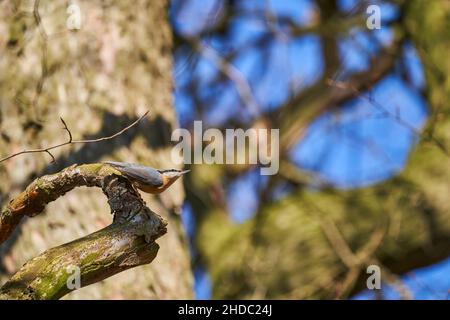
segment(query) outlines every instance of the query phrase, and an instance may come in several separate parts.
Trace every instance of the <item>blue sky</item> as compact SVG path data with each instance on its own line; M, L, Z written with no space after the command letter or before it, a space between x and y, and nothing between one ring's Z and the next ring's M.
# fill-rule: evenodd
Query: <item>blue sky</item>
M402 59L406 68L407 82L395 72L387 76L368 93L347 103L338 113L325 113L311 124L304 139L291 151L290 158L301 168L315 173L319 179L324 179L339 188L347 189L365 186L385 180L400 172L407 161L409 152L417 140L416 130L420 130L427 118L427 105L420 93L425 84L422 66L412 45L406 45ZM250 85L255 101L262 110L270 110L288 100L293 91L298 91L313 84L323 73L323 63L319 38L314 35L307 35L293 40L282 36L268 43L264 51L251 47L239 54L232 62ZM250 119L251 115L242 111L242 102L233 83L219 84L215 81L218 71L214 64L204 57L196 61L192 52L186 50L175 53L174 77L175 81L175 106L182 126L186 126L193 121L195 103L190 90L196 90L197 96L208 106L202 119L207 126L217 126L231 118ZM301 25L307 24L313 17L314 0L287 0L271 1L247 0L238 2L243 14L231 22L230 31L226 39L211 36L204 42L222 56L265 34L266 26L260 19L256 19L245 13L254 11L269 3L271 13L288 16ZM367 68L371 58L379 52L380 46L387 45L392 39L392 32L387 26L369 35L365 30L353 29L349 36L340 38L339 53L344 65L343 74ZM445 299L450 285L450 259L432 266L418 270L403 277L414 297L424 299ZM227 194L230 215L236 223L242 223L253 216L258 206L258 189L263 182L254 171L235 179ZM176 16L171 16L172 25L179 34L192 37L220 16L221 1L189 0L183 10ZM194 270L197 298L209 298L211 294L211 284L204 270ZM195 225L189 205L184 205L183 220L190 234L195 233ZM380 3L383 21L389 21L398 15L397 7ZM340 0L339 5L342 10L349 11L358 3L354 0ZM387 287L383 290L388 298L396 298L394 290ZM354 297L360 299L371 299L372 295L366 292ZM188 87L193 81L198 85L195 89ZM173 6L177 6L181 0L173 1ZM190 249L195 255L195 248Z

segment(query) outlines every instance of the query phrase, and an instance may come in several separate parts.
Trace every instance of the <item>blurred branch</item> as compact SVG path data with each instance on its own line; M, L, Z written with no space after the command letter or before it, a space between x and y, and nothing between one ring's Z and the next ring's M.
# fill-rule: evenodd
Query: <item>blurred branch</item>
M362 279L362 261L379 265L387 274L385 279L395 284L402 284L396 275L441 261L449 255L448 183L449 179L448 158L429 146L422 132L422 139L411 154L405 169L387 181L355 190L330 190L326 188L307 190L297 190L275 202L264 206L255 217L264 216L265 221L258 226L261 242L251 242L253 221L238 226L227 221L225 217L225 210L216 206L210 190L212 185L217 184L217 179L211 179L201 185L196 181L187 191L197 219L196 240L199 259L207 269L214 284L214 296L222 298L253 297L254 287L260 288L270 298L275 298L291 289L296 290L290 298L306 297L319 298L336 296L336 279L343 280L337 289L339 297L345 297L366 286ZM440 2L398 1L407 4L409 13L398 9L400 17L391 23L394 39L390 46L370 53L370 66L365 71L337 77L324 77L312 86L296 93L290 101L263 116L276 128L280 128L282 148L286 151L301 139L306 128L314 119L331 110L335 110L362 94L369 96L372 88L387 75L396 71L395 66L401 56L404 41L412 40L424 66L425 84L431 121L436 123L436 134L443 146L448 146L449 110L448 106L449 88L443 84L448 83L449 65L443 62L448 50L448 34L435 25L448 26L447 9ZM313 218L304 202L309 199L319 207L340 226L325 232ZM330 22L298 28L299 36L314 29L339 34L339 26L330 18ZM384 239L380 239L373 226L390 218L398 220L397 232L387 231ZM302 186L306 179L292 167L283 165L285 161L281 160L280 175L295 180L297 186ZM262 37L251 39L227 56L223 55L227 61L236 61L231 56L255 44L255 39L266 45L268 32ZM274 246L282 253L276 257L277 272L268 271L264 264ZM249 253L262 267L248 266ZM366 22L364 13L351 22L357 24ZM276 23L281 24L278 16L276 22L270 21L271 32ZM345 16L339 24L349 21ZM231 175L227 172L221 175L227 178ZM346 84L341 87L335 85L340 82ZM407 298L407 290L400 294ZM403 33L410 28L410 35ZM242 121L241 127L249 125ZM376 250L377 258L371 256Z
M193 47L202 55L216 65L219 71L231 80L235 85L237 91L242 100L247 107L249 112L255 117L260 114L259 106L252 92L250 85L247 80L241 72L230 62L222 57L212 48L202 44L200 40L193 39L189 41Z
M401 52L401 41L397 40L392 43L392 45L385 49L373 60L371 65L367 70L352 74L345 82L345 86L336 86L337 81L331 80L327 78L293 97L287 103L255 120L253 125L259 122L263 121L267 127L280 128L280 154L283 158L283 153L299 142L309 124L316 118L325 112L333 109L346 102L363 94L363 91L371 89L374 85L386 75L393 70L394 65L397 58ZM243 165L233 169L235 175L244 171L251 167Z
M340 58L338 46L338 38L335 32L325 32L320 34L321 38L322 48L322 53L324 61L325 69L325 77L330 77L337 71L340 66ZM320 9L321 23L318 25L326 25L331 23L337 26L341 25L340 24L338 19L336 24L335 19L336 12L339 12L337 4L335 0L318 0L317 4Z
M376 108L382 111L384 115L385 115L395 120L400 125L408 130L414 135L419 138L422 132L421 131L402 119L399 115L394 113L390 111L370 96L360 91L349 83L340 81L335 81L330 79L326 81L329 85L343 90L347 90L353 91L358 97L367 101ZM437 146L446 156L450 157L450 153L444 143L434 136L435 135L430 134L427 138Z
M277 109L277 113L281 113L276 122L275 127L279 127L281 132L280 143L281 148L285 151L292 147L301 137L308 124L315 118L325 112L357 96L362 91L369 89L393 69L396 60L401 51L401 41L397 40L392 45L385 49L373 60L371 65L367 70L351 75L346 81L350 87L345 90L328 85L327 80L319 82L312 87L294 97L286 104Z
M377 250L381 245L386 234L387 226L379 226L374 230L363 247L354 252L334 221L328 217L328 213L324 212L310 201L303 202L312 210L312 215L318 222L330 245L343 264L347 267L348 271L343 280L336 288L336 298L341 298L348 295L354 288L362 271L362 267L373 263L375 254Z
M122 134L134 126L138 123L145 117L146 117L149 111L147 111L135 121L126 127L114 134L109 136L95 139L79 140L73 140L72 134L63 118L60 118L64 126L63 130L67 131L69 138L66 142L45 148L23 150L0 159L0 163L7 160L22 154L33 153L46 153L50 155L52 159L52 163L56 161L54 155L49 151L66 145L73 144L82 144L95 143L103 141L112 139Z
M74 165L65 169L58 173L39 178L29 185L24 192L14 199L0 215L0 243L6 239L24 216L32 217L42 212L47 204L78 186L100 187L106 196L114 217L114 222L109 226L99 231L64 245L50 249L27 263L0 289L0 299L58 299L70 291L67 283L72 275L69 269L79 267L81 286L85 286L104 279L124 270L140 265L150 263L156 256L159 247L154 241L165 233L167 222L149 209L127 179L123 178L114 168L100 164L87 164L85 165Z

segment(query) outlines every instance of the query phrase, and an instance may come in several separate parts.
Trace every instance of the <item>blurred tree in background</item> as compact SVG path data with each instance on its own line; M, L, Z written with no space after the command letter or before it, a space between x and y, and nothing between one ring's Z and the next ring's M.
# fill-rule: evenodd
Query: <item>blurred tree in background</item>
M162 246L153 264L128 271L70 294L66 298L192 298L191 270L204 270L211 279L214 298L347 298L365 288L367 265L380 265L384 282L393 284L403 298L410 295L398 275L444 260L450 255L449 132L450 63L447 56L450 45L450 2L446 0L404 0L366 1L338 0L222 1L173 0L170 6L162 1L76 1L83 13L80 30L67 30L68 2L0 0L0 148L2 156L24 148L50 145L65 139L57 116L63 116L76 137L99 137L114 133L149 108L151 119L116 139L99 144L58 149L55 153L57 163L53 165L45 154L20 156L0 165L0 200L3 206L37 176L74 164L108 159L146 164L155 167L170 168L171 131L179 125L191 130L193 120L203 120L204 128L280 128L280 173L262 177L255 166L193 165L183 187L177 183L161 196L145 198L151 209L169 219L168 234L157 241ZM67 242L105 226L111 219L100 192L79 188L47 207L49 213L24 222L9 241L0 247L0 283L4 281L26 261L47 248ZM383 17L380 30L367 29L368 5L379 5ZM183 214L190 244L184 234L179 215L186 192ZM175 104L172 100L172 75L175 82ZM189 243L192 261L189 265Z
M280 129L280 173L262 178L252 166L223 166L195 165L185 183L187 195L186 220L191 232L195 270L205 270L212 282L213 298L346 298L366 287L366 266L373 264L381 266L383 282L392 284L400 297L412 297L398 276L420 267L430 265L448 257L450 252L449 149L449 83L450 65L446 57L450 43L450 2L445 0L373 1L212 1L207 7L202 1L174 1L171 14L176 37L175 65L176 105L182 126L189 127L194 119L203 119L204 127L241 128L263 127ZM369 30L367 7L378 5L382 16L381 29ZM446 298L447 288L440 292L438 297Z

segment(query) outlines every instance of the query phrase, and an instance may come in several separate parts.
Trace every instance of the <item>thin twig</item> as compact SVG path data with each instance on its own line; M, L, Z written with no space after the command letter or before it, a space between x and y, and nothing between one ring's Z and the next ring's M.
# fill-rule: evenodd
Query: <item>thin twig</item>
M68 132L69 140L63 143L52 146L45 148L23 150L19 152L12 154L0 159L0 163L22 154L33 153L45 153L49 154L52 158L52 162L56 162L55 158L50 151L51 150L67 145L72 144L81 144L94 143L112 139L122 134L134 126L143 119L147 115L149 111L147 111L135 121L123 129L116 133L112 135L105 137L95 139L81 140L73 140L72 134L64 120L60 118L64 126L64 130Z
M67 142L72 142L73 138L72 137L71 131L69 130L67 125L65 121L64 121L62 117L60 117L61 122L63 123L64 127L63 129L67 131L69 136L69 141Z

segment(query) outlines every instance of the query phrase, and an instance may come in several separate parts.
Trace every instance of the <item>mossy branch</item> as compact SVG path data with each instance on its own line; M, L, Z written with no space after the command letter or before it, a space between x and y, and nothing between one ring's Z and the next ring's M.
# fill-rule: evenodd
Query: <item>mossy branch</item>
M80 273L81 287L97 282L124 270L149 263L155 258L159 247L154 241L166 232L166 221L147 207L138 193L127 179L121 176L119 172L107 165L99 164L88 164L84 165L73 165L56 174L44 176L35 180L19 196L12 200L0 216L0 243L6 240L24 216L32 217L42 212L46 205L78 186L100 187L106 196L115 221L107 227L75 241L50 249L25 264L0 290L0 299L57 299L71 291L67 284L73 274L73 268L77 267Z

